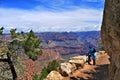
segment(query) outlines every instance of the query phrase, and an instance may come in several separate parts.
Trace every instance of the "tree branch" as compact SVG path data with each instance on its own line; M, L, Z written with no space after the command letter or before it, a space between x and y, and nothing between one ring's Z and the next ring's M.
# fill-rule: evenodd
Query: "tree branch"
M0 62L8 62L8 59L0 59Z

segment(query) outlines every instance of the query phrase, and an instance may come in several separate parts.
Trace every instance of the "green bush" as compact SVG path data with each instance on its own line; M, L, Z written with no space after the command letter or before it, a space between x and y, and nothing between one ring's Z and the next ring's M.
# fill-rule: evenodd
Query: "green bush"
M45 79L50 72L54 70L57 70L57 68L59 65L59 63L55 60L54 60L48 64L47 67L44 67L41 72L41 75L34 74L36 75L33 76L33 80L41 80Z
M59 63L55 60L54 60L48 64L47 69L48 74L49 73L53 70L57 70L57 68L59 65Z
M43 68L41 73L40 78L39 80L42 80L46 78L49 73L47 72L47 68L45 68L47 67Z
M40 76L36 74L35 75L34 73L33 80L40 80Z

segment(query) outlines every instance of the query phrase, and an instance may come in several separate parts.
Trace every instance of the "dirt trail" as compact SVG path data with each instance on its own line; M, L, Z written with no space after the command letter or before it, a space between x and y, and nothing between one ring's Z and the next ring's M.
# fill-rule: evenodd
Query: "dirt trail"
M102 54L101 56L100 54L96 61L96 65L91 65L85 64L84 68L82 69L77 70L74 72L72 72L74 73L69 76L71 77L67 77L63 80L109 80L108 73L108 65L110 64L109 60L109 56L106 54Z

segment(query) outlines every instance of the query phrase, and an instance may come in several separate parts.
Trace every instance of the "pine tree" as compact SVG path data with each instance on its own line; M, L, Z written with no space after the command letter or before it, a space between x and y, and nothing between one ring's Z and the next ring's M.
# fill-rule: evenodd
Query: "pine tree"
M2 59L4 58L0 59L0 61L5 62L7 62L9 64L13 78L13 80L17 80L17 74L15 70L13 62L11 58L11 57L15 56L13 55L18 53L17 51L19 48L19 46L22 46L25 52L25 55L26 53L29 57L30 58L33 60L36 60L37 59L37 55L41 54L42 53L41 48L41 42L43 42L39 39L38 38L32 30L28 33L25 34L24 32L21 32L21 34L15 31L18 29L11 29L10 31L12 40L11 38L10 42L8 39L8 41L4 41L4 39L1 43L0 41L0 54L1 54L5 53L7 57L8 58ZM0 36L4 35L3 34L3 32L4 28L2 28L4 27L0 28Z
M7 59L0 59L0 61L5 62L7 62L8 63L12 73L13 79L13 80L17 80L17 76L13 63L11 59L11 55L9 49L8 50L8 45L6 44L9 44L3 41L0 43L1 49L1 54L5 55L2 53L6 53L7 57ZM4 30L3 26L1 29L0 27L0 35L3 35L3 28Z
M11 32L12 39L13 39L17 38L15 39L19 40L25 51L25 55L26 53L29 57L30 58L33 60L36 60L37 59L37 55L41 54L42 53L41 48L41 44L42 40L39 39L31 29L30 32L25 34L22 30L21 34L17 33L16 30L17 29L13 29L9 32Z
M23 34L22 37L24 38L22 42L22 44L25 50L25 52L29 57L30 58L34 60L38 59L37 58L37 54L38 55L42 53L41 48L41 42L43 42L39 39L38 38L32 30L28 33L27 34Z
M20 34L17 32L15 31L18 29L12 29L10 30L12 39L17 38L18 38Z

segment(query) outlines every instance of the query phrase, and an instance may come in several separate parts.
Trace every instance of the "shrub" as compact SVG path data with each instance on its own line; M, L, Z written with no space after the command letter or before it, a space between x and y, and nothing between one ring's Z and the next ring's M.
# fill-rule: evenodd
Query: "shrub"
M42 70L40 77L40 79L38 80L42 80L46 78L49 73L47 72L47 68L45 66Z
M33 80L41 80L45 79L50 72L54 70L58 70L57 69L59 65L59 63L55 60L51 61L53 62L48 62L50 63L46 66L48 67L44 67L41 72L41 75L34 74L36 75L33 76Z
M53 70L57 70L57 68L59 65L59 63L55 60L54 60L48 64L47 69L48 74L49 73Z

